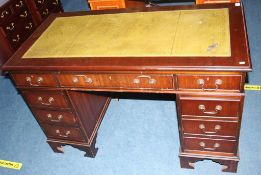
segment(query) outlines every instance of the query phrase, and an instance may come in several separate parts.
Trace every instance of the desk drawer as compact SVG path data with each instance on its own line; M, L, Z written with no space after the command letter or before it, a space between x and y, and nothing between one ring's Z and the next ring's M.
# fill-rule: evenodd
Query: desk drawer
M129 74L81 74L83 75L77 74L60 74L62 75L58 75L58 78L61 86L68 87L76 87L97 88L120 88L141 89L173 89L173 76L171 75L151 75Z
M190 138L184 138L183 143L183 147L185 151L201 151L214 152L218 152L231 153L236 154L236 147L237 143L234 139L233 141L228 140L214 139L196 138L188 137Z
M178 89L181 90L190 90L209 91L235 91L240 92L241 89L242 75L185 75L179 74L178 76L177 74Z
M36 91L22 91L23 95L29 105L30 106L49 107L65 108L69 108L69 106L64 94L60 91Z
M227 121L222 122L224 121L206 120L198 120L184 119L183 117L182 122L182 130L184 134L197 134L209 136L211 135L222 136L231 136L235 138L237 137L238 133L238 122L236 121L231 122Z
M37 119L40 123L45 123L55 125L75 126L77 126L77 120L73 113L69 111L60 111L46 110L36 109L32 109L32 111Z
M46 134L48 138L52 138L66 140L77 141L81 142L85 141L85 140L81 132L80 128L72 127L66 127L56 126L46 125L42 125L42 127Z
M195 96L181 96L180 99L180 113L182 117L191 116L205 116L226 117L239 117L241 114L241 107L242 103L241 96L229 97L221 97L217 96L207 97L201 96L203 97Z
M17 86L27 86L31 87L48 86L53 87L58 86L58 84L55 77L51 74L12 74L12 76Z

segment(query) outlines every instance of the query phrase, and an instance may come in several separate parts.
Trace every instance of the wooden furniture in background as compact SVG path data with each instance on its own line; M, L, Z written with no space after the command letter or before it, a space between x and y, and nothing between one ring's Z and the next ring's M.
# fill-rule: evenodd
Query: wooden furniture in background
M23 42L23 41L27 39L35 29L36 25L32 17L31 12L28 7L25 1L26 0L12 0L14 1L9 1L0 8L0 48L2 56L0 59L0 67L12 54Z
M27 0L27 3L30 10L34 17L36 22L37 22L37 25L41 24L42 21L47 18L50 14L50 13L54 13L63 12L63 8L60 0Z
M230 33L229 40L231 51L228 56L150 56L155 49L143 52L144 56L134 56L127 55L118 57L112 56L103 57L95 56L81 56L56 55L47 59L39 55L38 50L30 57L25 57L30 47L33 51L35 41L48 30L47 40L51 39L54 43L56 36L66 42L66 38L74 35L49 36L56 18L62 17L85 16L97 14L91 18L103 18L104 12L98 11L75 13L67 13L52 15L38 29L19 49L3 68L8 71L18 89L47 137L47 141L55 152L63 152L63 145L70 145L86 152L86 156L94 157L97 151L95 144L98 129L110 100L110 92L133 93L153 93L176 94L177 104L177 116L180 139L180 163L182 168L194 168L194 163L205 159L212 160L223 165L222 171L236 172L239 159L239 139L244 99L244 86L246 73L252 69L248 45L246 29L242 7L234 4L210 4L197 6L155 7L146 9L134 10L115 10L107 11L112 19L115 12L117 16L137 14L137 10L145 14L151 11L158 13L162 11L172 11L200 13L200 9L228 10L229 29ZM93 28L94 22L90 22L91 26L84 26L87 31L93 29L93 33L100 34L104 37L110 32L106 29L107 33L101 32L105 25L96 25L101 27ZM137 25L131 25L136 32L139 28L155 30L155 27L145 27L148 23ZM150 37L144 37L144 43L148 46ZM129 48L130 46L119 43L122 49ZM220 46L225 43L211 45L211 49ZM63 18L63 25L65 30L67 19ZM68 26L68 30L74 32L72 26ZM98 48L110 47L112 43ZM186 48L189 42L188 40L182 48ZM118 36L126 31L120 30ZM43 42L43 47L38 49L45 51ZM160 42L161 37L155 37ZM80 36L79 41L85 38ZM191 36L185 39L192 40ZM195 18L199 15L191 15ZM174 15L170 20L174 21ZM216 18L214 25L218 23ZM114 27L119 25L112 23ZM84 48L85 42L80 48ZM191 26L190 31L195 29ZM160 46L165 43L159 42ZM221 21L227 20L223 17ZM196 21L196 25L201 24ZM173 144L178 144L175 140ZM54 26L54 35L56 30ZM166 29L166 25L162 26ZM205 52L209 52L208 48Z
M145 0L144 2L140 1L130 0L88 0L88 2L90 6L91 10L100 10L117 9L125 8L140 7L145 7Z
M87 3L89 3L91 11L92 10L103 10L114 9L127 8L144 7L147 5L145 4L151 1L149 1L143 0L145 1L137 0L87 0ZM240 0L195 0L195 3L198 4L203 4L220 3L233 3L240 2ZM174 0L168 0L167 3L172 3L176 2L177 1ZM161 1L155 1L155 3L162 3L165 1L163 0ZM181 2L183 1L181 0L179 0L177 2ZM152 1L152 3L154 3L153 0ZM188 2L184 0L183 0L185 2ZM191 2L190 0L189 2Z
M196 4L204 4L219 3L233 3L240 2L240 0L196 0Z
M52 12L62 12L63 10L61 5L60 0L51 0L47 1L41 0L10 0L0 7L0 66L5 63L20 46L33 32L35 30L36 26L40 25L43 20Z
M90 6L91 10L100 10L115 9L126 8L125 1L126 0L89 0L88 2Z

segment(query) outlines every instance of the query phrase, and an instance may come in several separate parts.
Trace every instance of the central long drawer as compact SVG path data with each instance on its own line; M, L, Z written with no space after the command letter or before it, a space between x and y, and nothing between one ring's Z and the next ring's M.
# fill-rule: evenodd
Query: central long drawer
M58 77L59 82L62 87L76 87L99 88L124 88L137 89L141 88L148 89L174 89L173 80L173 75L159 75L131 74L59 74Z

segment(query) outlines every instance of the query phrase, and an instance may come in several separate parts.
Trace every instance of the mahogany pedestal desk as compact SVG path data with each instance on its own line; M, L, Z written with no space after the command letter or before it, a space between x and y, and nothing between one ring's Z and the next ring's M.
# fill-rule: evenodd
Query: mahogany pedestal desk
M51 15L33 34L4 66L4 70L9 72L10 76L40 125L47 137L47 141L54 152L63 153L63 146L70 145L86 152L86 156L95 157L97 150L95 143L97 132L110 101L110 92L133 93L153 93L176 94L177 107L180 141L180 163L182 168L194 168L194 163L206 159L212 160L221 164L223 171L236 172L239 159L239 151L238 147L244 97L243 87L245 82L246 73L251 70L251 64L242 4L217 4L194 6L161 7L138 9L129 9L75 13L67 13Z

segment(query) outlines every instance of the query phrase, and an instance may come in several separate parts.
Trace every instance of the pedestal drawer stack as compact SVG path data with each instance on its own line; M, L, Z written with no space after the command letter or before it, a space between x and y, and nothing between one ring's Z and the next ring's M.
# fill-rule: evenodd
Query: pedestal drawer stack
M52 88L60 87L55 74L13 74L13 80L20 89L21 93L47 137L47 141L55 152L63 152L62 146L69 145L76 147L86 152L86 156L93 157L96 155L97 150L95 146L97 130L102 120L104 114L109 102L109 98L85 93L74 95L76 93ZM76 99L82 99L82 104L80 105L75 102ZM80 111L88 109L90 111L84 112ZM40 89L45 87L49 90ZM92 104L88 102L92 100Z
M187 168L193 168L196 161L208 158L223 165L223 171L235 172L237 164L239 160L238 151L238 145L242 112L244 98L244 94L242 93L242 84L244 81L244 75L232 75L228 74L224 75L204 75L198 74L191 75L187 74L183 75L177 75L178 90L182 91L191 91L191 94L181 94L177 95L178 111L179 125L181 148L180 156L181 166Z
M77 117L74 113L73 109L70 107L70 103L66 95L63 91L47 91L29 92L25 90L21 92L31 109L34 114L40 125L43 129L48 138L65 140L78 141L82 142L86 141L80 128L79 122L77 121Z

